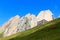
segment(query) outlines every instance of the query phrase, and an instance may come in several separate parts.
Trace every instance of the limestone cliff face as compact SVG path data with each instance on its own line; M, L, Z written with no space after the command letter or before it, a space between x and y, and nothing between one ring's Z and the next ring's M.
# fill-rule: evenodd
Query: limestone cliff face
M52 12L49 10L46 10L42 11L38 14L37 19L39 21L43 20L44 18L46 21L50 21L54 19Z
M8 36L9 36L18 32L21 32L29 29L34 27L38 25L40 25L47 21L50 21L54 19L52 12L49 10L43 10L45 11L41 11L38 15L37 17L34 15L29 13L25 16L21 18L19 17L21 16L17 15L13 17L7 22L4 24L3 23L2 30L4 31L3 35L5 36L3 37Z
M13 17L7 22L2 26L4 31L4 36L8 36L12 34L15 34L17 32L17 28L19 24L20 20L20 18L17 14L15 17Z
M32 14L28 14L24 17L27 17L29 20L31 28L34 28L32 27L37 26L37 19L35 15L34 14L30 15Z
M37 25L37 23L35 15L27 14L27 15L21 18L17 15L14 17L13 17L1 27L4 27L2 28L4 32L4 36L9 36L18 32L21 32L26 30L32 28ZM34 24L35 24L35 25L34 26Z

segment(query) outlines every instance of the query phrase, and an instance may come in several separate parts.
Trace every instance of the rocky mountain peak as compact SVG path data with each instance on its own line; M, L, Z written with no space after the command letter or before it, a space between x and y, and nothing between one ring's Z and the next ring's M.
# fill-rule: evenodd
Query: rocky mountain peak
M53 20L54 17L53 16L52 12L49 10L44 10L40 12L37 17L33 14L28 13L27 15L20 18L20 17L21 16L17 15L8 20L2 27L2 28L4 31L4 36L9 36L18 32L21 32L34 27L38 25L45 23L44 22Z
M29 13L24 17L28 17L32 15Z
M53 15L51 11L49 10L44 10L40 12L37 17L37 20L40 21L43 19L47 20L48 21L54 20L53 19Z

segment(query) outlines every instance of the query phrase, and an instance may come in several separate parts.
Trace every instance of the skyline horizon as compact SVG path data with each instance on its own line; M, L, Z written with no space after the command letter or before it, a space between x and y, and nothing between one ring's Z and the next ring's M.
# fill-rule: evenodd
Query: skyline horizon
M6 21L2 24L0 26L1 26L11 19L13 17L17 16L21 18L24 17L29 14L32 15L34 15L36 17L40 14L42 14L40 12L44 11L48 11L52 12L52 11L48 9L49 10L41 10L38 14L38 15L33 14L29 13L28 13L23 16L19 16L21 15L17 14L11 17ZM56 18L54 16L53 12L52 14L54 18L55 20ZM57 16L57 18L58 18L58 17Z
M60 0L0 0L0 25L1 25L12 17L18 14L20 17L24 16L29 13L34 14L36 17L40 11L44 10L48 10L48 9L53 13L55 18L59 17L60 15Z

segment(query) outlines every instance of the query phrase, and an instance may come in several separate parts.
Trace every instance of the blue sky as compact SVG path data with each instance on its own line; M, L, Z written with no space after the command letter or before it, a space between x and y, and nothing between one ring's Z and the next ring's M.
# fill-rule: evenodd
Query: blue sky
M23 16L27 14L28 13L29 13L33 14L38 15L38 13L42 10L49 10L47 9L51 10L54 15L55 19L56 18L60 15L60 0L0 0L0 25L1 25L7 21L9 19L14 16L18 14L19 15L22 17Z

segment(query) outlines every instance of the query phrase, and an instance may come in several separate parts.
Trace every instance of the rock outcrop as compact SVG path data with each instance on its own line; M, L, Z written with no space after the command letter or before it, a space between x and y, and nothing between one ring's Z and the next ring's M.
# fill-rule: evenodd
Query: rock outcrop
M52 12L49 10L46 10L42 11L38 14L37 19L39 21L43 20L44 18L46 21L50 21L54 19Z
M9 36L18 32L21 32L29 29L34 27L38 25L40 25L47 21L50 21L54 19L52 12L49 10L43 10L45 11L41 11L38 15L36 18L36 16L32 14L32 15L29 13L25 16L21 18L19 17L21 16L17 15L13 17L7 22L4 24L3 23L2 30L4 31L3 35L5 36L3 37L8 36Z
M9 35L17 33L17 29L19 29L17 27L19 26L20 18L17 14L15 17L13 17L7 22L2 26L4 31L4 36L9 36Z

